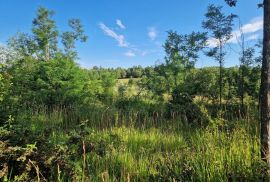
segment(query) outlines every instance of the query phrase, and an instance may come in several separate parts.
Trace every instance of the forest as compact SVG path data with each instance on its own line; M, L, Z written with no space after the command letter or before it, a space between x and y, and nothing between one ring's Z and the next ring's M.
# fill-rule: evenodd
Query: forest
M239 53L239 66L225 67L224 64L227 60L229 41L233 34L233 27L238 24L238 15L225 13L221 5L211 4L205 9L204 20L200 23L204 31L195 31L183 35L176 30L167 31L167 39L162 43L165 56L160 63L146 67L139 65L128 68L121 67L105 68L98 66L87 68L80 66L77 61L80 56L76 46L82 46L88 41L83 22L79 19L68 19L65 32L54 18L56 12L48 8L42 7L37 8L30 33L19 32L8 39L5 45L0 44L0 181L103 181L218 181L270 181L270 143L269 96L270 33L270 7L270 0L264 0L257 11L264 11L264 37L253 44L247 44L244 33L238 35ZM196 67L195 64L203 55L216 62L219 66ZM234 0L226 0L228 9L238 6L238 2ZM215 40L214 46L209 46L209 40Z

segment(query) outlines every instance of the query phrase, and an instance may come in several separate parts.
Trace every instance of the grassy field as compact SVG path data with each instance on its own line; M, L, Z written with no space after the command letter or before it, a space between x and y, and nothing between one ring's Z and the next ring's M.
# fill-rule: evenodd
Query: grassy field
M256 123L251 123L250 127L247 128L244 121L237 121L228 125L213 125L203 129L194 128L168 123L162 127L153 127L148 129L129 127L115 127L99 130L95 130L92 128L83 128L84 135L80 135L79 140L84 143L73 142L75 137L64 132L58 132L49 138L56 145L62 144L65 149L70 153L76 156L75 160L70 160L76 170L77 176L76 180L91 181L247 181L258 181L262 180L261 169L259 138ZM67 174L61 173L59 180L65 181ZM77 153L80 151L81 155Z
M260 158L259 122L256 112L248 114L247 118L226 120L221 118L212 118L203 125L182 120L178 117L169 119L166 115L166 108L159 104L152 105L145 101L131 99L137 92L136 83L129 84L129 80L118 80L116 91L124 84L126 85L125 96L115 106L107 107L96 105L86 107L70 108L55 108L51 110L46 107L38 107L31 110L28 109L19 113L16 120L20 121L18 126L12 126L12 117L7 124L8 131L0 127L1 140L0 147L0 157L7 161L13 161L9 166L14 166L9 175L4 176L4 181L25 181L29 179L48 181L107 181L173 181L268 181L264 173L265 166ZM192 115L201 115L208 114L203 107L198 110L192 110Z
M270 61L268 53L262 55L269 46L265 41L243 39L253 32L242 32L242 28L253 25L257 21L244 22L243 26L237 26L242 12L223 6L227 4L241 9L242 5L236 5L236 0L224 0L221 6L214 1L209 4L204 14L197 14L195 19L202 19L200 27L189 32L183 32L174 28L187 26L192 27L186 22L163 33L164 27L148 27L134 24L137 29L145 30L142 36L137 30L136 35L128 35L133 32L124 30L126 24L132 29L132 24L125 19L122 24L121 17L105 10L97 13L77 12L78 17L70 19L69 14L58 15L55 19L55 11L39 6L35 15L32 11L34 7L27 9L27 13L32 16L32 25L28 31L5 36L7 41L0 45L0 182L46 182L50 181L63 182L190 182L219 182L270 181L269 143L270 139L268 113L270 106L266 103L270 90L265 84L270 75L266 63ZM93 51L89 50L94 61L87 63L87 59L80 60L82 47L77 49L77 43L85 43L89 35L95 46ZM175 15L171 3L160 4L166 18L161 21L171 22L169 10ZM94 20L103 20L94 27L86 22L85 28L82 20L93 15ZM241 33L238 46L233 46L235 50L229 49L235 32ZM118 5L124 10L136 7L125 2ZM236 61L234 65L227 64L232 52L239 52L233 56ZM270 37L270 27L265 23L264 35ZM105 5L94 4L94 10L99 11L99 7L109 7L107 0ZM203 59L207 62L207 67L197 65ZM270 5L270 0L265 0L264 8L269 15L266 4ZM215 46L208 44L210 40L219 40ZM116 43L122 50L108 48ZM112 24L113 17L118 17L116 24ZM19 28L10 26L10 33ZM106 14L111 15L110 20L106 20ZM22 6L17 10L26 11ZM152 14L140 10L140 13ZM50 4L57 9L58 5ZM186 4L179 1L180 6ZM238 12L235 16L231 11ZM256 34L263 31L255 30ZM187 14L184 10L178 12ZM51 3L42 3L46 6ZM174 1L174 7L178 7Z

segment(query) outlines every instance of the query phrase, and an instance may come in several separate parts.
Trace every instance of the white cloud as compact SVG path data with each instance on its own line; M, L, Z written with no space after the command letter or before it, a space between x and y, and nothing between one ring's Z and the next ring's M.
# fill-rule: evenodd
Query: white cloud
M245 39L250 40L258 40L258 39L260 35L258 34L253 34L249 36Z
M258 39L260 35L257 33L256 32L257 32L263 29L263 19L262 17L258 17L253 19L248 23L243 25L241 29L235 30L232 32L232 36L228 41L228 43L234 43L232 44L238 43L238 41L241 37L242 32L245 36L247 36L246 40L254 40ZM208 45L211 47L216 47L214 46L218 45L218 41L216 39L212 38L211 37L208 41ZM255 32L256 34L254 34ZM253 35L250 35L251 34Z
M218 40L214 38L211 38L207 40L207 43L209 47L217 47L215 46L219 45Z
M126 41L124 36L122 35L120 35L115 32L104 24L105 23L101 23L100 22L99 27L102 29L105 34L113 38L118 42L118 46L123 47L128 47L128 43Z
M148 29L148 36L153 42L157 37L157 31L155 27L151 27L149 28Z
M241 30L236 30L232 32L232 38L227 42L232 43L237 43L237 42L241 36L242 32L245 36L245 34L249 34L257 32L263 29L263 18L261 17L257 18L256 18L252 20L248 23L242 26ZM255 38L254 36L249 37L247 40L255 40ZM258 37L258 36L256 37L257 39Z
M125 25L123 25L122 21L118 19L117 18L116 23L121 29L126 29Z
M243 33L253 33L263 29L263 19L261 16L260 18L256 18L251 21L250 23L246 24L242 27Z
M141 55L144 56L145 56L149 53L148 52L147 50L143 51L142 51Z
M156 53L160 52L157 50L153 49L151 50L147 50L141 51L141 55L144 56Z
M130 57L135 57L137 55L131 50L130 50L125 53L124 54L125 56Z

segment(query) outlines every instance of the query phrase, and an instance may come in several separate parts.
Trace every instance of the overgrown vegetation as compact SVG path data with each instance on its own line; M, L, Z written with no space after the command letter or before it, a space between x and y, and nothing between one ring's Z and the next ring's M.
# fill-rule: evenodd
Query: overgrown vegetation
M226 42L230 37L234 15L225 16L222 12L222 8L210 4L203 26L212 31L215 38L219 40L218 45L207 54L219 61L220 67L194 68L195 62L199 59L200 51L209 50L207 32L193 32L187 35L181 35L175 31L169 31L164 47L166 54L164 63L151 67L142 67L107 69L95 67L91 69L83 69L75 61L77 54L74 44L79 41L85 42L87 38L84 34L83 27L78 19L71 19L68 23L72 31L62 32L56 28L56 23L53 19L54 12L40 7L33 22L32 34L19 33L8 41L7 46L0 46L0 177L2 181L267 181L270 177L264 172L270 169L261 159L260 142L259 108L261 57L256 57L256 49L244 48L240 54L240 67L223 68ZM210 20L216 16L225 17L217 22L225 21L226 26L215 31L216 23Z

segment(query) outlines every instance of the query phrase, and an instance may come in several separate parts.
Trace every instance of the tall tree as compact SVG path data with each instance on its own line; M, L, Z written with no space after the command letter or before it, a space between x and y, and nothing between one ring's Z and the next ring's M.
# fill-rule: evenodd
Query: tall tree
M57 38L59 33L58 32L56 28L56 24L52 17L54 14L54 12L45 8L41 7L42 8L39 8L37 12L37 16L33 21L33 26L32 31L34 35L34 37L37 42L39 51L39 55L43 60L47 61L52 58L55 53L57 50Z
M248 78L249 70L251 70L251 66L254 65L256 59L254 58L255 50L253 47L248 47L246 46L245 35L243 32L243 27L240 21L239 22L239 29L240 35L238 39L238 43L240 48L240 56L239 60L240 64L239 69L239 86L238 88L241 101L241 110L243 113L244 105L244 96L247 91L248 87L245 85L247 84L246 82Z
M211 38L215 43L214 47L210 49L207 55L214 58L215 59L219 62L220 71L219 80L219 103L221 107L222 97L222 70L224 62L224 58L226 54L226 50L224 48L227 42L231 37L232 35L232 31L233 21L236 16L236 15L231 14L229 15L225 15L222 11L222 7L211 4L211 5L208 6L208 10L206 14L205 15L206 19L202 24L203 28L204 28L210 31L212 35Z
M245 48L246 47L242 47L242 52L240 58L240 66L239 71L240 79L239 88L241 100L241 107L243 111L244 105L244 96L247 91L248 91L245 83L246 79L247 79L249 70L253 64L255 59L254 57L255 49L251 47Z
M263 3L264 11L264 27L263 48L263 58L262 62L261 83L261 156L263 160L270 164L270 0L264 0L264 5Z
M33 26L32 31L33 35L24 33L18 33L14 36L8 40L8 46L13 50L20 54L22 56L31 56L38 59L47 61L51 59L55 58L56 53L60 53L64 52L66 57L73 60L77 58L77 53L75 49L75 45L76 41L86 42L87 38L88 37L84 34L84 30L80 20L78 19L71 19L67 22L71 29L71 31L65 31L60 35L58 31L56 26L56 22L52 19L54 12L41 7L38 9L36 18L33 21ZM58 41L60 37L64 48L63 52L58 46Z
M75 50L75 42L79 40L79 41L84 42L86 42L88 36L84 35L84 30L79 19L70 19L68 23L72 31L68 31L64 32L61 36L63 45L64 45L64 49L66 56L72 59L78 58L77 57L77 53Z
M262 4L260 6L264 7L263 8L264 14L264 20L263 41L263 50L262 59L261 80L261 157L269 166L270 164L270 0L264 0ZM236 4L237 0L224 0L231 6Z
M174 83L176 87L177 85L177 81L178 77L177 77L180 72L185 72L194 66L199 56L198 57L198 52L202 50L206 45L206 33L196 32L192 32L191 34L181 35L174 31L169 31L168 33L168 37L164 45L164 50L165 48L166 55L165 59L167 68L171 72L174 77ZM185 74L182 75L185 76Z

